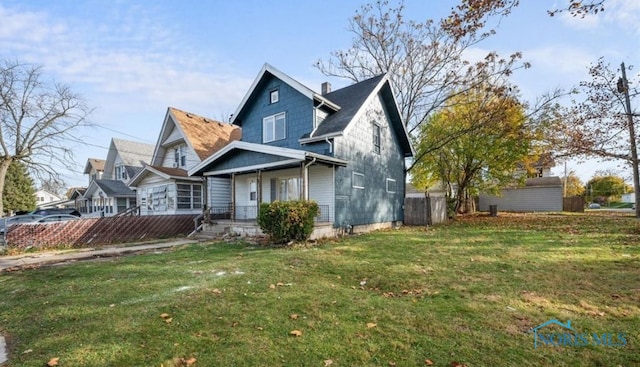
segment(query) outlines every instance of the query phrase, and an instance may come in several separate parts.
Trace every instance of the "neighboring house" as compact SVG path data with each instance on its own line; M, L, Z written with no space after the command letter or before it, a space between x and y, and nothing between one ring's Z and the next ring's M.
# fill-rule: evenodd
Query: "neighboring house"
M241 138L241 129L236 126L200 116L170 107L167 111L160 134L149 165L145 165L141 171L129 181L129 186L137 188L137 201L141 207L141 215L194 214L202 213L206 198L206 192L213 192L212 188L208 190L202 177L191 177L187 175L187 171L231 142ZM215 187L216 178L208 180L210 188Z
M104 174L105 164L105 160L93 158L89 158L86 163L85 168L83 173L88 175L88 181L87 185L89 185L93 180L98 179L102 179Z
M62 200L62 198L56 194L50 192L45 190L40 189L35 192L34 195L36 198L36 206L40 207L41 206L46 205L53 202L58 202Z
M621 198L621 202L626 203L635 203L635 192L631 192L631 193L622 194Z
M151 159L154 149L153 145L113 138L105 161L102 177L91 180L83 196L83 201L78 209L83 215L104 216L111 216L130 208L137 206L136 195L135 191L128 187L128 183L135 174L142 170L143 165L148 163ZM86 166L92 163L90 159Z
M561 179L557 177L526 178L524 186L515 186L503 189L499 196L484 194L479 194L479 211L489 211L491 205L497 205L498 211L523 212L555 212L563 210L563 187Z
M334 228L346 228L358 231L390 226L403 220L403 205L405 185L405 158L413 156L413 151L387 76L381 75L332 92L328 83L323 83L321 94L314 91L266 63L252 84L232 118L232 123L242 128L242 140L232 142L189 170L189 174L218 179L210 191L212 216L228 211L233 219L256 219L259 204L281 200L312 199L319 204L321 211L319 220L332 223Z
M478 204L479 211L490 211L490 205L497 205L498 211L521 212L555 212L563 210L563 185L561 179L555 176L551 176L551 169L555 166L555 162L550 154L543 153L532 162L526 165L522 164L513 176L517 179L522 179L525 174L527 178L524 181L524 185L513 185L501 190L500 195L495 195L484 193L480 193Z

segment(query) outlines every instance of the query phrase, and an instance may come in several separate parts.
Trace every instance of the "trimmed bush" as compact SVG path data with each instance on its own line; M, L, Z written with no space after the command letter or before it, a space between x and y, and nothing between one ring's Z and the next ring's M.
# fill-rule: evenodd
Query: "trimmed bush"
M277 243L287 243L291 241L306 241L310 236L314 227L314 219L319 213L319 205L314 201L309 201L300 200L296 201L276 201L272 203L261 203L257 220L260 227L264 233L270 236L271 240Z

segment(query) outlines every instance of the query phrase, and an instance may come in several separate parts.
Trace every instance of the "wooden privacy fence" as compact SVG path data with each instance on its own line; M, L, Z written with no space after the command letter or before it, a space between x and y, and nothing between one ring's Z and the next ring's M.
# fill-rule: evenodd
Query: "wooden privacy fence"
M563 200L563 211L570 212L584 212L585 202L583 197L579 196L573 196L571 197L564 197Z
M444 222L448 220L446 197L410 197L405 199L404 204L405 208L404 213L404 225L426 226Z

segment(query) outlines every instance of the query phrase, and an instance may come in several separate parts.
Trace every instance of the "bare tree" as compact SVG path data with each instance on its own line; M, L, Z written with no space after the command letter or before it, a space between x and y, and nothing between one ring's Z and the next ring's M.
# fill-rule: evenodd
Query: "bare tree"
M362 6L350 20L348 30L354 35L351 49L332 52L329 61L319 60L315 66L325 75L346 78L356 82L384 73L389 73L403 119L410 133L415 132L431 113L440 108L447 107L447 103L457 94L475 88L500 75L510 75L515 69L529 67L527 63L521 62L522 54L517 52L504 59L492 51L484 59L474 63L465 60L465 51L493 34L493 30L480 33L490 12L486 10L485 15L475 14L462 18L448 18L439 22L429 20L418 22L405 20L403 3L394 8L385 0L379 0L375 3Z
M75 140L74 132L81 127L90 125L86 118L90 112L82 98L71 91L70 87L53 81L47 82L43 81L42 67L18 62L4 61L0 64L0 213L3 212L1 197L8 168L13 161L20 161L34 171L57 179L59 174L52 164L66 166L73 156L71 143Z
M630 166L633 171L634 189L636 193L636 216L640 219L640 196L639 161L637 149L637 143L639 139L635 118L639 114L632 112L630 99L640 97L640 90L637 89L638 81L627 81L623 63L620 69L615 70L601 57L597 63L592 65L589 69L591 80L580 83L581 94L577 97L583 99L574 99L571 107L566 109L563 117L557 120L557 132L552 135L557 138L554 144L561 155L577 157L596 157L606 160L621 160Z

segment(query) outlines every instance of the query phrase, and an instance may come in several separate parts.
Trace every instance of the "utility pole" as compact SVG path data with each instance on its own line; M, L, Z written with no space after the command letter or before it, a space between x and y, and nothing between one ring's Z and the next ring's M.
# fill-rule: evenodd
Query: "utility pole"
M631 156L635 196L635 214L636 218L640 218L640 180L638 154L637 150L636 137L629 93L628 81L626 75L625 65L623 61L621 64L621 69L622 77L618 80L617 87L618 92L624 94L625 100L625 113L627 117L627 121L630 137Z

